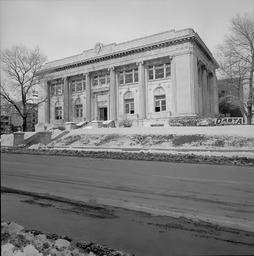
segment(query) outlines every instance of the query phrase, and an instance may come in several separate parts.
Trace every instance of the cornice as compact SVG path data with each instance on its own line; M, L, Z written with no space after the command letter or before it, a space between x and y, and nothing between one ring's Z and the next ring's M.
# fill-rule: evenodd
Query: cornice
M83 60L79 60L75 62L60 65L53 67L46 68L40 71L40 74L49 74L66 70L77 68L88 65L94 64L119 58L124 58L122 57L133 55L144 52L148 52L157 49L163 48L174 45L178 45L187 42L195 43L208 59L218 68L219 65L213 57L211 53L198 35L192 29L193 32L184 35L176 38L172 38L159 41L144 45L145 46L139 46L131 48L102 55L95 56Z
M98 56L81 61L78 61L73 63L62 65L60 65L56 67L45 69L39 72L42 74L47 74L57 72L68 69L75 68L82 66L85 66L91 64L97 63L108 60L113 59L120 58L126 56L131 55L142 52L146 52L152 50L167 47L173 45L180 44L184 42L190 41L193 37L195 35L191 35L180 38L167 40L162 41L158 43L155 43L141 47L139 47L128 49L124 51L115 52L113 53L101 56Z

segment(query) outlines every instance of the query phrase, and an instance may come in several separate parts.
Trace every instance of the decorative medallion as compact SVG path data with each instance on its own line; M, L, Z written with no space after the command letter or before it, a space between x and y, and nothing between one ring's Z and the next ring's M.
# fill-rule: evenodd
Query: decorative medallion
M95 53L98 54L99 54L103 47L103 44L101 43L96 43L94 47Z

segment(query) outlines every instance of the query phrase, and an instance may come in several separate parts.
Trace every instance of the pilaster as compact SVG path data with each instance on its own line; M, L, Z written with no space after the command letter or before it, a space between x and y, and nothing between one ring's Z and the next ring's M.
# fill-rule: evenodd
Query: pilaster
M145 76L145 67L143 61L141 61L137 63L138 67L139 79L139 118L144 119L146 119L146 93Z
M114 67L110 68L109 67L110 75L110 120L111 120L115 121L117 119L116 114L116 75Z
M64 81L63 96L63 121L65 122L69 122L69 104L70 106L69 101L69 93L68 78L66 77L64 77Z
M171 73L172 87L172 91L171 89L172 95L171 99L172 101L172 114L175 115L176 115L177 111L177 105L176 101L177 93L177 88L176 71L176 63L175 58L174 56L171 60Z
M91 120L91 82L89 73L86 73L86 100L86 121L90 122Z

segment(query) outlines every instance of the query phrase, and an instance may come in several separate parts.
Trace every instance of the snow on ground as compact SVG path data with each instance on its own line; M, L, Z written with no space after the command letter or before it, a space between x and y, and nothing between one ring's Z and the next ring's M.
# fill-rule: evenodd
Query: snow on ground
M230 126L226 126L196 127L142 127L120 128L106 128L88 129L82 128L71 131L69 135L80 134L108 134L112 133L123 134L183 134L187 135L194 134L217 135L237 136L250 137L254 137L254 125L234 125Z
M130 135L137 134L166 135L172 134L181 135L188 135L201 134L205 135L218 136L225 140L225 136L230 136L237 139L241 137L248 139L254 139L254 126L242 125L236 125L234 126L199 127L148 127L146 128L142 127L120 128L108 128L86 129L82 128L71 131L61 139L61 140L70 136L81 135L105 135L109 134ZM169 142L165 142L158 145L151 144L152 152L158 151L157 152L177 154L179 153L188 154L210 155L239 156L254 157L254 152L233 152L230 150L237 149L237 145L233 147L227 146L226 142L224 147L213 147L208 145L213 143L208 141L202 145L195 145L195 143L183 145L182 149L189 151L182 151L178 148L179 151L171 150L172 146ZM134 145L130 143L129 136L121 136L120 145L118 141L112 140L102 146L108 150L116 150L113 148L119 148L119 149L128 147L133 149L140 148L140 145ZM97 150L88 146L96 146L96 138L91 143L86 145L82 139L74 142L67 148L76 150L80 148L79 150ZM13 134L8 135L1 135L1 146L13 146ZM52 132L52 139L59 135L62 131L57 129ZM238 147L242 150L246 149L254 151L253 142L250 146ZM29 132L25 134L25 138L32 136L35 132ZM29 148L41 148L40 144L33 145ZM212 152L208 149L218 149L218 152ZM61 142L55 144L58 146L65 146ZM231 152L220 152L220 149L231 151ZM207 151L195 151L198 149L204 149ZM98 150L103 150L98 147Z
M2 134L1 136L0 143L1 141L1 146L13 146L14 136L13 134Z
M63 132L62 130L58 129L54 129L52 132L52 139L56 138L59 134Z

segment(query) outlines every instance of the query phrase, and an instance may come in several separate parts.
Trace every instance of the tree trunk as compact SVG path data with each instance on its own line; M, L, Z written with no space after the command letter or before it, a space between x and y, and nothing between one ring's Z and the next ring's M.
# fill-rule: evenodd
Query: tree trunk
M252 103L251 105L247 107L247 114L248 112L247 117L247 125L251 125L252 115Z
M26 117L21 117L23 118L23 122L22 127L23 132L26 132L27 130L27 117L25 116Z

